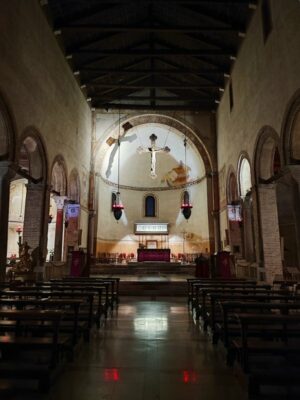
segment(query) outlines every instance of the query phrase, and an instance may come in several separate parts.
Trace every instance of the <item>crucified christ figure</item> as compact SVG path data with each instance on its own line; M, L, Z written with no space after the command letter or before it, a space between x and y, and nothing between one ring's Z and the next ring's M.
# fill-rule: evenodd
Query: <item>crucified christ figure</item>
M171 149L167 146L166 146L162 148L156 146L155 141L156 143L157 136L153 133L149 138L151 142L151 146L147 148L143 148L142 146L138 147L137 151L141 154L141 153L150 152L151 154L151 170L150 175L153 180L157 177L156 170L156 153L162 152L169 153Z

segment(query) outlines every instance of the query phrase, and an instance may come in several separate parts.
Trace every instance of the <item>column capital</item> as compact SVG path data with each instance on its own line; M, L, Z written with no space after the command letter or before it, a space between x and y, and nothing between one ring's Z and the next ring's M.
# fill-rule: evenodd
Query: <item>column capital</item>
M47 189L47 185L45 183L41 182L37 183L29 182L26 184L27 190L39 191L43 191Z
M53 198L56 204L57 208L57 210L62 210L64 208L65 202L67 198L67 196L53 196Z
M14 177L16 173L14 166L16 166L10 161L1 161L0 164L0 179L5 178L10 179Z

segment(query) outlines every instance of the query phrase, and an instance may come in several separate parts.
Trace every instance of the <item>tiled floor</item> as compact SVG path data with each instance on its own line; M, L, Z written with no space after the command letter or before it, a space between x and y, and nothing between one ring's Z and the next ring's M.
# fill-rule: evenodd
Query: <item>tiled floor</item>
M162 298L154 300L130 297L132 298L123 298L116 315L105 323L101 330L95 333L89 345L85 345L74 363L66 365L66 369L53 387L49 395L37 399L58 400L188 400L201 399L205 400L236 399L242 400L246 398L237 379L231 370L226 367L222 354L218 349L214 349L207 338L193 322L188 312L184 298Z

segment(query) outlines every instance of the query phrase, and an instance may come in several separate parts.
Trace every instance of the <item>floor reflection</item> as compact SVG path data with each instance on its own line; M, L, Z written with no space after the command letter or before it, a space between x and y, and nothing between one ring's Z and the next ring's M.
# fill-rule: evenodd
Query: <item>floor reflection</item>
M198 400L202 398L206 400L218 400L222 398L245 400L247 396L231 370L227 368L223 353L219 349L215 349L208 338L193 321L187 309L185 298L165 298L155 299L132 297L122 298L117 312L105 322L99 331L95 331L89 344L85 344L73 363L69 364L53 387L50 394L46 396L30 396L30 400L81 400L85 399L92 400ZM23 395L17 399L27 400Z

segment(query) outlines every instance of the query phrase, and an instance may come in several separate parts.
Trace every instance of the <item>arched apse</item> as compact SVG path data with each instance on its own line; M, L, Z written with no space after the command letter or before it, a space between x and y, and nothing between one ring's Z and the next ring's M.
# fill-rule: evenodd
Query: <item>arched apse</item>
M140 116L135 116L121 121L120 138L121 165L119 177L122 202L126 208L118 225L131 225L133 216L126 220L129 211L126 204L132 204L132 199L127 202L126 197L129 192L154 192L159 197L160 211L160 218L163 218L161 204L164 204L163 197L167 198L172 191L173 193L169 200L169 209L174 210L174 214L170 219L176 224L178 217L181 190L187 185L191 193L191 201L194 207L188 228L192 228L193 220L197 216L196 209L198 201L206 214L207 238L203 250L207 249L214 250L214 227L213 212L218 206L216 199L217 192L214 188L216 177L213 173L216 169L206 148L198 135L186 124L169 116L147 114ZM117 189L117 168L112 168L113 160L117 163L119 149L117 142L119 131L119 122L117 121L106 132L96 146L95 165L96 172L99 197L98 205L103 207L104 202L111 203L111 191ZM150 146L149 136L153 133L157 136L156 145L160 148L167 146L172 150L167 154L162 152L156 155L156 163L158 174L157 179L151 179L150 174L151 155L147 151L137 155L137 147L147 150ZM205 199L200 201L194 191L197 184L205 185ZM188 142L187 163L191 170L184 165L184 146L183 141L186 136ZM193 163L198 166L199 173L195 174L196 168L190 167ZM98 220L98 237L100 234L101 221ZM182 233L177 235L178 242L182 240ZM108 197L104 199L106 190L110 192ZM130 125L129 129L123 129L124 125ZM103 182L107 188L102 191ZM140 172L149 170L149 174ZM138 210L144 209L139 205Z
M67 198L67 190L68 186L67 181L67 170L65 161L62 155L57 155L52 163L51 174L51 190L50 194L49 217L50 215L49 221L47 249L47 258L56 261L61 261L65 256L63 240L65 227L65 202Z

